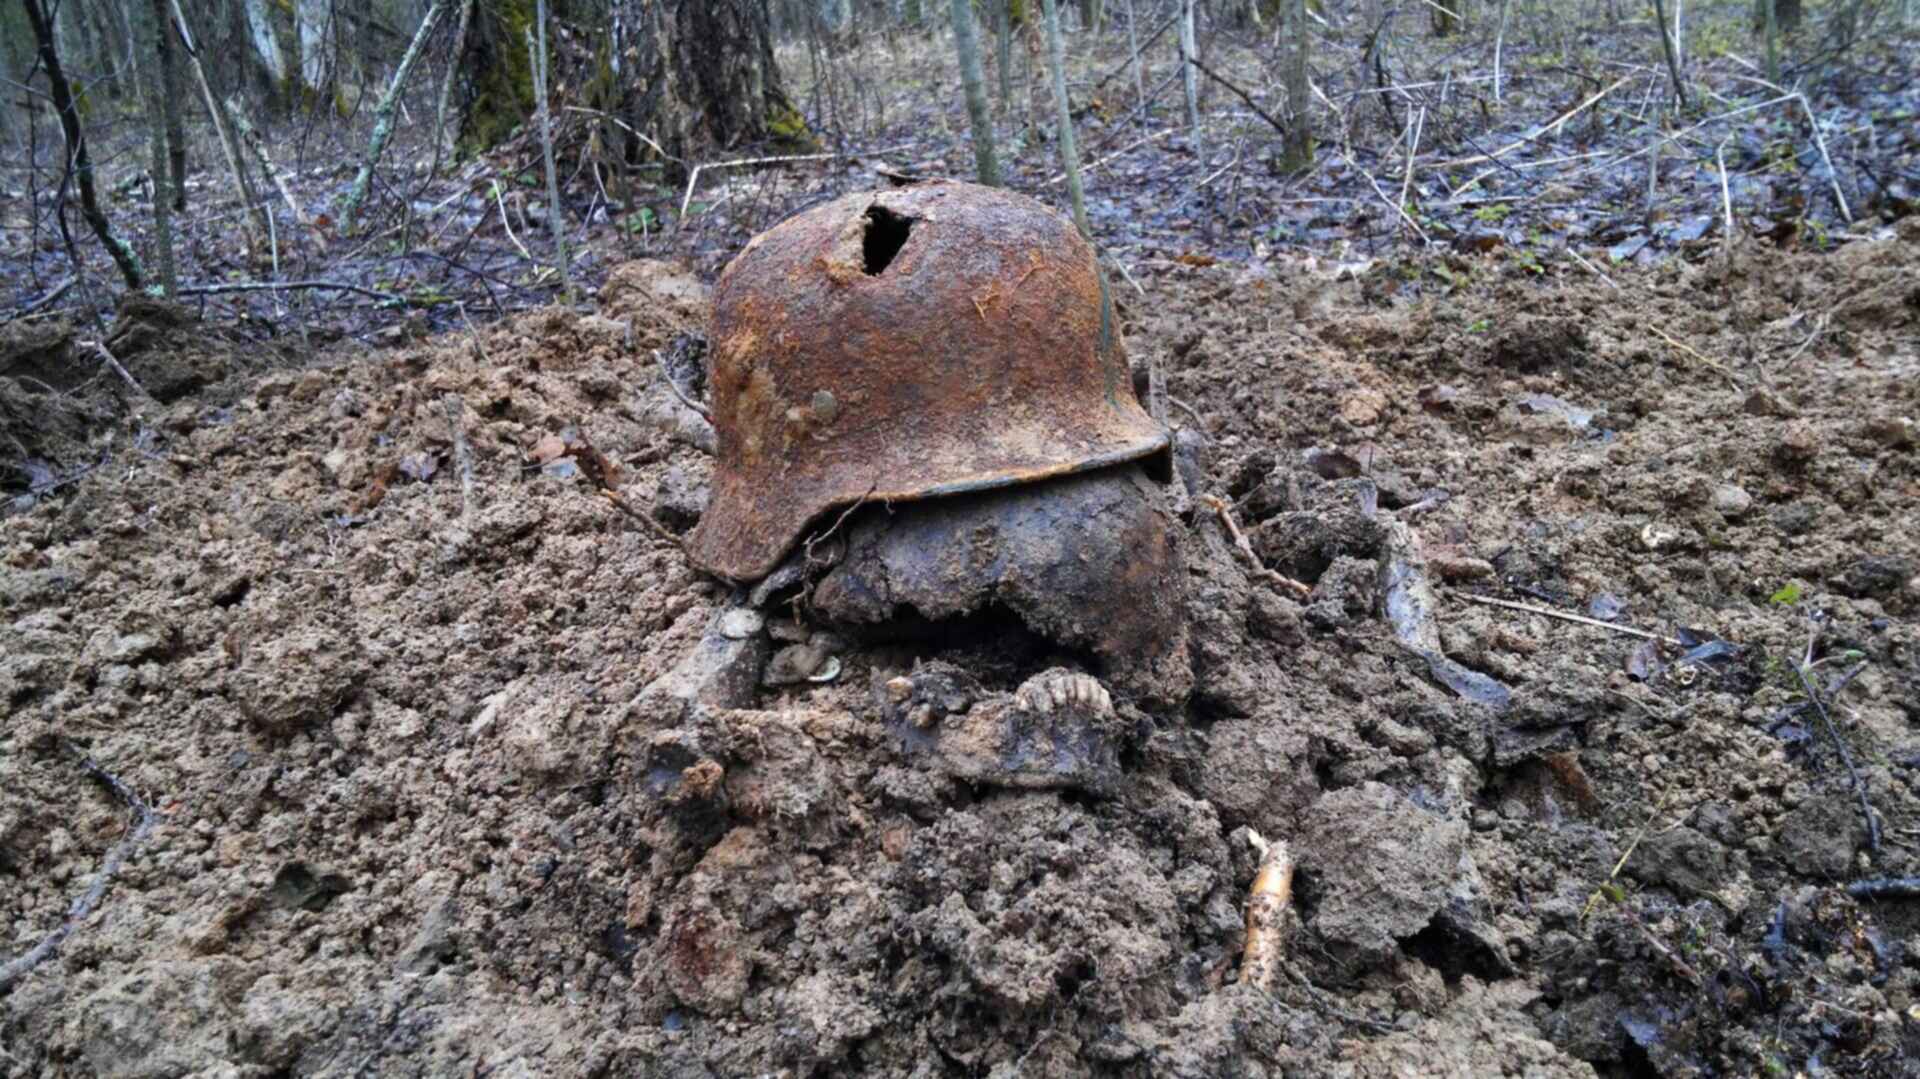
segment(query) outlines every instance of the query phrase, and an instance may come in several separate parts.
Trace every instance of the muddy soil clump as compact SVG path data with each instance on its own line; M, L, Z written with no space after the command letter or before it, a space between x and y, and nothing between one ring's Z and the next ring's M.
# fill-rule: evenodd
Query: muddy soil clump
M1121 310L1135 352L1164 360L1171 394L1205 420L1206 490L1223 496L1259 567L1201 502L1182 518L1188 691L1177 705L1104 678L1107 700L1067 682L1042 710L1028 683L1084 667L1023 639L819 640L802 604L728 622L742 596L691 571L668 536L697 520L710 477L711 429L667 390L651 350L683 358L705 319L703 285L658 263L615 269L594 314L534 311L480 332L366 353L325 369L215 373L150 410L150 446L21 503L0 525L0 958L15 961L57 928L130 826L127 800L83 767L89 759L153 809L154 825L48 960L0 974L0 1059L13 1074L522 1074L1223 1075L1903 1073L1915 1049L1920 906L1895 886L1915 865L1920 586L1918 247L1912 235L1851 244L1827 259L1742 254L1730 264L1614 271L1618 291L1479 262L1450 296L1406 299L1392 267L1338 280L1315 268L1143 267ZM1235 984L1255 856L1248 832L1289 840L1300 858L1285 967L1272 995ZM838 669L822 681L693 687L670 678L703 647L756 670L776 645L826 648ZM1431 629L1409 639L1383 611L1399 565L1431 582ZM664 529L643 528L608 502L602 479ZM1583 616L1599 626L1470 601L1474 595ZM86 440L28 448L63 468ZM0 401L46 391L0 376ZM1828 708L1810 710L1798 665Z

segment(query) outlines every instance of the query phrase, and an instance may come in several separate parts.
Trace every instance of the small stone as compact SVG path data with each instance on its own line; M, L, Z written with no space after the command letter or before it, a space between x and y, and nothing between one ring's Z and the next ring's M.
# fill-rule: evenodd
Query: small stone
M1428 555L1428 565L1438 577L1447 582L1463 582L1487 579L1495 575L1495 567L1487 560L1466 554L1457 550L1442 548Z
M808 640L810 634L807 628L792 619L773 620L768 626L769 632L774 640L789 643L800 643Z
M1869 420L1862 426L1861 433L1870 439L1888 448L1904 450L1913 448L1920 437L1920 427L1913 419L1903 416L1882 416Z
M1725 484L1716 487L1712 493L1711 500L1712 508L1729 520L1741 519L1749 512L1753 501L1752 496L1740 486L1732 484Z
M1364 388L1354 392L1340 405L1340 418L1355 427L1368 427L1377 424L1388 402L1384 394L1377 389Z
M883 687L889 699L895 703L901 703L907 700L913 689L912 680L904 676L897 676L885 682Z
M719 620L718 628L722 636L732 640L743 640L758 634L766 625L765 619L759 612L744 608L734 608L723 613Z
M786 646L774 654L763 676L763 683L770 686L790 685L806 681L822 670L830 657L826 649L812 642Z
M1743 402L1743 411L1749 415L1760 416L1789 417L1795 414L1795 410L1771 391L1764 389L1754 389Z
M1812 460L1819 448L1818 434L1811 425L1803 421L1797 421L1786 424L1775 443L1774 452L1776 460L1787 465L1800 465Z

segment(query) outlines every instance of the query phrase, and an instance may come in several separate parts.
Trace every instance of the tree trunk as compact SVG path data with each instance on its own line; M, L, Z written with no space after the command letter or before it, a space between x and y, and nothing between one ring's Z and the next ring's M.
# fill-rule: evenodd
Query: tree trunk
M1083 29L1096 33L1101 27L1104 17L1104 6L1102 0L1079 0L1079 11Z
M166 24L161 2L150 5L133 3L128 11L137 25L138 44L151 61L138 65L141 73L140 85L147 112L147 135L149 143L154 231L154 252L162 294L168 297L175 296L178 286L175 264L171 215L176 199L168 166L168 112L173 111L177 121L177 109L169 110L166 65L162 59L166 52Z
M570 305L575 301L568 248L568 227L562 212L553 147L548 75L547 42L548 0L537 0L536 28L539 36L527 35L539 118L545 177L549 204L549 227L553 238L556 263L562 281L564 301Z
M1678 64L1674 45L1662 0L1651 0L1656 18L1656 29L1660 36L1663 56L1668 69L1676 101L1683 112L1687 107L1687 98L1685 86Z
M160 105L167 148L174 210L182 212L186 209L185 180L186 144L180 99L185 91L180 61L175 49L175 36L167 9L167 0L152 0L152 15L157 33L157 44L162 90Z
M1460 29L1465 14L1466 0L1435 0L1435 6L1430 9L1432 33L1436 36L1449 36Z
M256 56L274 85L276 92L285 87L288 77L287 62L275 33L270 16L269 0L244 0L244 7L251 43Z
M331 0L296 0L295 10L300 56L301 87L311 103L319 103L327 97L326 91L333 63L331 44L333 37L333 14Z
M1000 111L1003 118L1010 116L1012 85L1012 58L1011 45L1012 31L1010 7L1013 0L987 0L994 6L996 33L996 62Z
M767 0L658 0L672 10L673 41L679 46L669 52L682 115L677 126L683 149L705 141L724 147L771 138L811 142L803 119L786 98L774 58Z
M974 32L971 0L951 0L951 15L966 104L969 115L979 183L1000 187L1001 179L976 36Z
M1291 173L1303 172L1312 167L1314 156L1314 142L1310 120L1308 77L1308 63L1311 41L1311 28L1307 15L1307 0L1292 0L1286 10L1290 40L1285 68L1288 113L1286 131L1283 141L1282 170Z
M204 103L227 161L233 182L249 212L249 223L256 222L264 230L268 224L265 212L249 179L230 117L226 114L224 106L214 92L179 0L168 0L180 41L200 87Z
M1044 0L1045 27L1048 39L1048 61L1056 105L1058 129L1057 136L1076 226L1084 237L1091 239L1091 231L1084 204L1084 196L1064 71L1065 63L1064 42L1060 27L1059 0Z
M1179 41L1183 65L1183 84L1191 143L1196 159L1205 162L1205 153L1200 118L1198 94L1197 45L1195 27L1194 0L1181 0L1181 20L1179 30Z
M142 273L134 253L112 233L110 224L99 207L94 185L93 170L84 135L69 84L61 67L55 45L54 26L41 0L21 0L34 33L41 63L47 74L49 90L66 142L68 159L79 189L83 215L96 236L112 257L130 290L142 288Z
M371 182L372 172L392 135L393 120L402 87L422 52L424 43L442 10L445 0L434 0L395 72L389 86L375 110L375 125L366 156L343 204L340 231L344 236L352 233L358 208L365 198Z

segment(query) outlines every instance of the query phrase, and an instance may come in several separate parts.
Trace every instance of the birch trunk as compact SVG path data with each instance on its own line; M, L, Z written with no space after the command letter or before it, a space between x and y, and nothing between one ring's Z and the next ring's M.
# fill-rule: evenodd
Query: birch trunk
M324 96L332 61L331 49L332 13L330 0L297 0L295 9L300 55L300 75L303 89L317 101Z
M971 126L977 176L980 183L991 186L1000 186L1002 181L995 148L995 139L988 104L970 0L951 0L951 15L965 98Z
M423 46L442 10L445 0L435 0L426 14L375 111L375 124L368 150L342 208L340 233L349 236L354 228L356 214L369 189L373 170L391 137L394 119L401 91L407 78L423 51Z
M1058 140L1075 222L1083 237L1091 239L1091 231L1084 204L1084 196L1064 71L1065 61L1059 14L1059 0L1044 0L1045 27L1048 40L1048 59L1057 112Z
M1183 83L1190 135L1194 153L1197 159L1204 162L1205 152L1201 128L1198 95L1197 47L1194 17L1195 0L1182 0L1179 38L1183 67Z
M244 0L244 9L251 42L257 58L277 88L285 86L288 78L287 62L274 31L270 17L269 0Z

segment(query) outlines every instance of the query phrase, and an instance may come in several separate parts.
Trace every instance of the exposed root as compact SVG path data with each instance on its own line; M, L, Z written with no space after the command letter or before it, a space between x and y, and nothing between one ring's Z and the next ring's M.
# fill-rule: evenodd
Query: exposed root
M1248 841L1261 855L1261 861L1249 894L1246 916L1246 935L1239 981L1271 993L1278 978L1283 951L1285 913L1290 904L1294 864L1288 845L1283 841L1268 842L1249 830Z
M0 992L4 991L52 955L77 925L91 913L104 895L113 877L131 852L145 839L153 824L153 810L119 778L103 769L91 758L81 760L82 769L105 785L135 812L134 825L124 838L109 851L89 887L72 902L62 923L30 950L0 967Z

